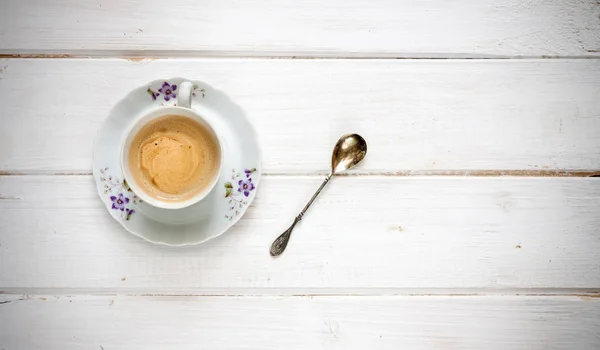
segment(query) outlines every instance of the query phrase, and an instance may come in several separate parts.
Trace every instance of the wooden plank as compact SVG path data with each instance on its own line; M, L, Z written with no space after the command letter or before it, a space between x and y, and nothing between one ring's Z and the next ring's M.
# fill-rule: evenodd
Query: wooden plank
M245 109L259 132L263 153L263 169L269 174L312 174L328 172L331 148L339 136L348 132L360 132L369 142L369 153L364 163L353 173L368 174L516 174L551 174L555 170L600 170L600 64L600 60L247 60L164 60L136 63L120 60L32 60L12 59L1 61L0 86L0 171L7 173L90 173L94 138L111 107L130 90L159 77L184 76L201 79L226 92Z
M193 0L169 2L157 0L98 1L58 0L7 0L0 15L0 52L9 54L30 53L78 55L144 55L169 56L199 55L379 57L399 57L596 56L600 55L600 7L596 0L534 1L509 0L501 2L490 0L430 1L364 0L309 1L286 0L266 3L256 0L198 2Z
M3 297L7 304L0 304L0 347L8 349L128 349L134 348L177 349L394 349L402 348L417 349L597 349L600 345L600 299L571 297L523 297L503 296L460 297L452 296L390 297L196 297L190 296L168 297L31 295Z
M600 290L600 267L598 263L600 216L600 180L592 178L529 178L351 177L335 178L295 231L287 251L277 260L268 255L271 241L284 230L320 182L321 177L268 176L262 179L256 199L244 218L228 233L201 246L175 249L147 244L125 231L108 214L98 198L90 176L0 176L0 291L34 293L37 289L88 290L95 293L130 292L143 293L260 294L337 293L341 290L372 294L384 290L409 290L461 288L523 289L583 288Z

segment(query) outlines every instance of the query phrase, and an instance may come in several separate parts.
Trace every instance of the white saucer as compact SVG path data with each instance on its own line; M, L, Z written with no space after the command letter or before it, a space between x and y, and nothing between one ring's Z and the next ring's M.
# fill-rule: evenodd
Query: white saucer
M222 92L202 82L179 78L157 80L132 91L114 106L99 132L94 147L93 172L100 198L112 216L128 231L152 243L176 246L199 244L222 234L232 226L242 217L255 196L259 183L261 171L261 153L254 128L241 108ZM179 210L156 209L140 201L123 180L123 175L120 166L120 144L128 128L140 114L147 113L162 106L176 106L177 87L184 81L194 82L194 93L192 99L192 108L210 122L222 141L224 154L221 176L216 186L206 198L191 207ZM173 90L169 96L161 92L166 82Z

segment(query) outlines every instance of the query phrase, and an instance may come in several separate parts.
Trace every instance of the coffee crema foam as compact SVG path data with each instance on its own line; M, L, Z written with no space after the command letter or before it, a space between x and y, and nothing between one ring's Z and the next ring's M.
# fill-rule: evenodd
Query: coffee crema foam
M212 181L218 172L219 162L219 152L218 147L211 133L201 125L188 117L173 115L159 117L146 125L135 135L129 151L129 165L135 181L147 194L160 200L177 201L187 200L204 190Z

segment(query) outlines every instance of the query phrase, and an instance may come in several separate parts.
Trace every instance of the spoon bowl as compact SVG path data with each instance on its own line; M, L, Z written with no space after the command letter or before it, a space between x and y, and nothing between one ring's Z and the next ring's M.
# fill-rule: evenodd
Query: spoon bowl
M352 168L365 158L367 150L367 144L363 137L357 134L348 134L341 137L335 145L332 155L332 174L336 174Z

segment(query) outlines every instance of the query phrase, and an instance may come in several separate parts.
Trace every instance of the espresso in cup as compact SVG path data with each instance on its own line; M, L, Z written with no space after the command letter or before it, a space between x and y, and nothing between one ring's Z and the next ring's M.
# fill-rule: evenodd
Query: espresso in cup
M147 195L159 201L173 202L188 201L213 186L220 169L221 154L218 142L212 131L192 118L180 115L165 115L152 120L139 129L129 146L128 155L129 171L138 188Z

